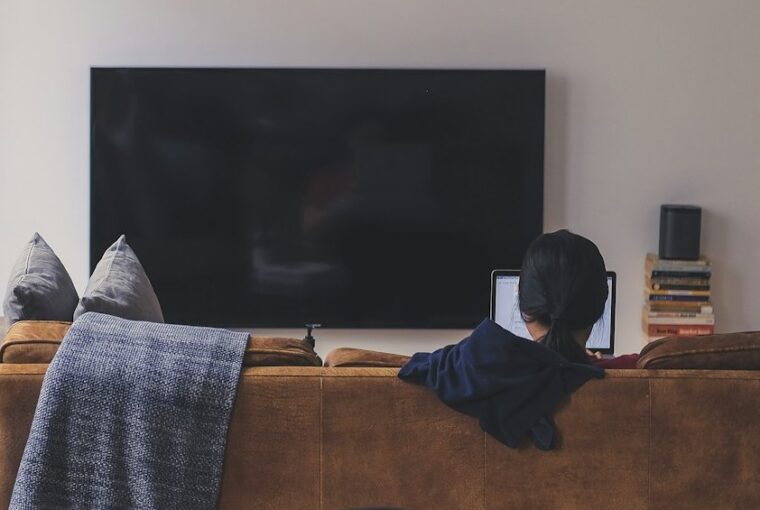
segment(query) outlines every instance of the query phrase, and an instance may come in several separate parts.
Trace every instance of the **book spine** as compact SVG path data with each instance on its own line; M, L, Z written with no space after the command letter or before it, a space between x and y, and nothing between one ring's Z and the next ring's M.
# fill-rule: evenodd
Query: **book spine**
M651 318L680 318L703 319L710 319L714 320L714 314L710 313L692 312L663 311L653 311L648 308L644 308L644 316Z
M712 305L708 303L704 304L697 302L693 303L673 302L650 302L648 309L652 312L667 312L690 313L703 313L701 314L713 313Z
M703 272L695 271L679 271L665 270L653 269L651 272L651 277L654 278L662 277L673 278L683 277L686 278L710 278L711 274L709 270Z
M672 284L679 285L710 285L710 280L707 278L688 278L674 277L672 278L664 276L653 278L649 275L645 275L646 279L648 283Z
M649 286L652 290L667 290L671 291L675 290L690 291L699 291L706 292L710 290L710 285L700 285L678 284L670 284L650 283Z
M702 296L709 297L711 292L703 290L689 290L657 289L647 290L648 295L673 296Z
M711 266L696 266L674 265L669 265L655 264L651 266L651 271L660 271L677 272L679 273L686 272L703 274L711 272Z
M651 274L645 273L644 278L649 286L654 284L663 285L691 285L698 286L702 285L709 286L710 282L709 278L685 278L675 277L671 278L662 276L653 278Z
M647 329L648 336L667 336L672 335L687 336L708 335L714 333L714 325L695 326L691 325L686 326L680 325L663 325L657 324L655 325L649 325Z
M650 301L654 301L658 302L667 301L692 302L705 302L709 301L709 295L670 295L650 294L648 297Z
M652 253L648 253L646 259L647 263L654 263L659 264L665 266L675 265L676 266L687 266L691 267L696 266L705 266L710 264L710 261L708 259L703 257L696 260L663 259L659 258L656 254Z
M645 319L648 325L677 325L682 326L682 325L705 326L714 326L715 322L714 317L697 317L693 318L683 317L652 317L650 316Z

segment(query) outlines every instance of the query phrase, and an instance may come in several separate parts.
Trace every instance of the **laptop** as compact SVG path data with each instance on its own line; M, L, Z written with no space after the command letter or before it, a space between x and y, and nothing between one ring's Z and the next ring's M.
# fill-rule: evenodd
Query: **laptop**
M492 274L491 289L491 303L490 318L504 328L518 336L530 339L531 337L523 320L518 305L518 285L520 274L520 270L494 270ZM593 328L586 346L588 350L596 351L609 355L614 354L615 310L616 272L607 271L607 282L609 291L603 315Z

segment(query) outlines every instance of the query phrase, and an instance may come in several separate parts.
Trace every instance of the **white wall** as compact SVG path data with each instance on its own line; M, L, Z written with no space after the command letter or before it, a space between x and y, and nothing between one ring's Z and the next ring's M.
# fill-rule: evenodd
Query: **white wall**
M87 278L88 214L88 67L92 65L485 67L506 68L539 67L548 69L546 148L546 230L568 227L597 241L610 267L619 273L618 326L619 352L637 351L641 345L640 321L644 254L657 248L658 206L664 202L696 203L704 206L703 251L715 260L715 297L719 330L760 329L760 152L760 3L755 0L479 1L381 0L115 1L67 1L0 0L0 274L8 271L22 242L38 229L55 248L82 290ZM377 332L322 332L320 344L352 343L405 352L432 348L460 338L462 331L426 334Z

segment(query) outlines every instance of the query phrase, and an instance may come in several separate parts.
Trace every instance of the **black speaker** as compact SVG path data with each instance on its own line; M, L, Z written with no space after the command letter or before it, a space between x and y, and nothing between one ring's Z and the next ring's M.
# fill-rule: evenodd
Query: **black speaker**
M697 260L700 256L701 214L700 206L665 204L661 206L660 219L659 256L663 259Z

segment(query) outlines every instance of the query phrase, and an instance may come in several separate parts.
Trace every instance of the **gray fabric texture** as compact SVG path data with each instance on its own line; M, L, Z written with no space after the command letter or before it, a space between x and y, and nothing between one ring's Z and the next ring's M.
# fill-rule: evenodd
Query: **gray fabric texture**
M75 319L87 312L97 312L112 315L126 319L156 322L165 322L158 299L141 263L135 253L127 243L124 234L116 242L107 249L91 276L85 291L73 315Z
M227 434L248 334L217 329L130 321L95 313L86 313L73 324L47 371L12 495L10 509L211 509L216 507L220 487Z
M31 240L27 242L12 269L3 301L3 312L9 325L20 320L48 320L71 321L78 300L78 296L72 280L61 261L41 236L35 232Z

